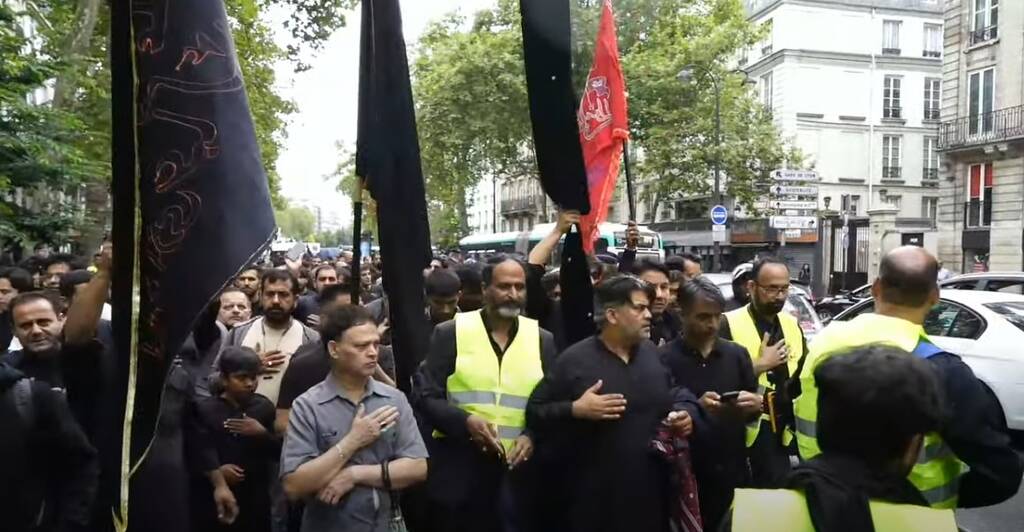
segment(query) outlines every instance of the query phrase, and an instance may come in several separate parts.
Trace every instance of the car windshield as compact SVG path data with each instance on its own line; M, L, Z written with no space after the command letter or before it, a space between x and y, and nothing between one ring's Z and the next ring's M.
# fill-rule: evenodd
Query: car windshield
M983 305L987 308L998 314L1019 329L1024 331L1024 303L1020 302L1005 302L1003 303L992 303Z

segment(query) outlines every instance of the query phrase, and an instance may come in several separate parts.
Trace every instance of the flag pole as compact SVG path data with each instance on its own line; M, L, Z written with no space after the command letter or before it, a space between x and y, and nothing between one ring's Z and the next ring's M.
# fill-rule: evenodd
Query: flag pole
M363 210L363 192L365 188L365 184L364 180L357 177L354 191L353 192L353 248L350 283L351 297L352 304L356 305L360 305L361 285L361 241Z
M638 222L637 217L635 196L630 155L630 144L628 140L624 142L623 157L623 161L625 169L626 180L627 196L629 211L629 221Z

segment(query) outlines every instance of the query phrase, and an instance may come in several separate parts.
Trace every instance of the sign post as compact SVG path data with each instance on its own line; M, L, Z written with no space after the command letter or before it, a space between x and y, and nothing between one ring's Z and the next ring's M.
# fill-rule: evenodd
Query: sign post
M720 246L726 235L725 226L728 220L728 209L723 205L719 204L711 208L710 215L712 226L712 232L715 260L715 269L718 270L721 268L721 250Z

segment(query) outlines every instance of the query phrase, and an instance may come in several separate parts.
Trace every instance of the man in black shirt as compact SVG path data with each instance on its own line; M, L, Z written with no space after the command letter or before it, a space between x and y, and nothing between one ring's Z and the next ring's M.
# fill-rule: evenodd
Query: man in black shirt
M652 318L650 339L657 346L663 345L678 337L681 327L673 313L669 311L670 293L670 272L664 265L649 261L643 261L636 269L638 277L652 286L654 295L651 301L651 308Z
M324 302L324 291L328 286L343 284L336 269L332 264L327 263L317 266L313 271L313 288L315 293L304 295L298 298L293 315L299 321L314 328L318 325L320 309Z
M662 359L671 370L677 383L701 397L701 403L708 415L709 430L698 433L693 441L693 464L698 486L701 513L706 530L716 530L731 504L735 488L749 485L745 443L745 423L757 419L761 411L762 399L756 394L757 384L750 359L744 347L718 337L725 300L718 288L709 280L700 277L684 284L679 291L679 302L683 318L684 328L682 337L661 348Z
M569 520L565 528L547 527L576 532L668 532L670 517L670 467L652 451L652 442L661 426L666 425L680 438L705 429L699 425L694 430L694 421L700 414L696 399L688 392L674 386L669 370L663 365L655 347L648 339L651 318L649 286L632 276L619 276L607 280L597 287L599 333L574 345L559 356L554 368L536 389L527 408L528 421L540 434L558 442L558 467L567 471L563 485L553 479L549 493L568 490Z
M32 275L27 271L20 268L0 268L0 354L4 353L8 348L14 336L9 308L11 301L18 295L32 290Z

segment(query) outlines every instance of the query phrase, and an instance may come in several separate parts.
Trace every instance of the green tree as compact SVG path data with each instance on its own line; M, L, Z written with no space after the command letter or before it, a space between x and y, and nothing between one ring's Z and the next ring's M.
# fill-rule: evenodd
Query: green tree
M77 195L78 187L90 177L103 171L103 167L78 146L85 126L75 115L47 105L36 105L28 99L29 95L41 93L46 82L54 77L64 65L59 62L36 53L25 53L33 48L21 29L20 18L27 14L16 12L6 3L0 5L0 242L23 244L34 241L59 242L66 238L76 220L71 199Z
M303 207L289 207L282 210L275 210L275 219L282 235L288 237L301 241L306 241L311 240L314 236L316 225L316 215L308 209Z

